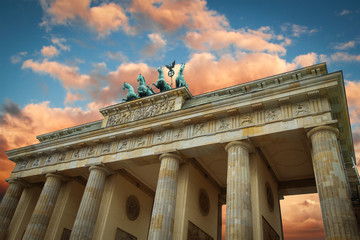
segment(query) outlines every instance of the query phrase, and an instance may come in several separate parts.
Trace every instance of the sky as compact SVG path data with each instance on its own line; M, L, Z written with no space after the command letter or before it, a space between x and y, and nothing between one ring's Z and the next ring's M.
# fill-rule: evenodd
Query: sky
M99 108L120 102L126 93L121 89L125 81L137 86L136 77L141 72L149 85L157 80L157 67L176 61L175 72L179 69L180 63L186 63L184 75L193 96L198 94L274 75L318 63L327 62L328 72L343 70L357 160L359 162L360 152L360 2L355 0L331 1L249 1L181 0L177 1L131 0L108 1L92 0L1 0L0 13L0 198L8 188L4 180L9 177L14 166L7 158L4 151L37 143L37 135L100 119ZM320 208L317 194L288 197L281 201L282 216L285 239L324 239Z

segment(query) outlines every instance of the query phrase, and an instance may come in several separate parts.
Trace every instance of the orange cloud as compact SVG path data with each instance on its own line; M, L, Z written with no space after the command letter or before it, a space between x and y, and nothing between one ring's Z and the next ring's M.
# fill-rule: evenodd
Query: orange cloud
M162 1L152 0L134 0L130 7L130 12L135 14L140 14L148 20L152 20L156 24L160 25L161 29L164 29L168 31L172 31L184 26L185 26L191 29L204 29L209 28L215 29L230 25L224 16L219 14L215 11L207 10L206 1L200 0L191 1L185 0L176 1L166 0Z
M294 69L297 65L289 63L277 56L265 53L253 53L241 55L235 59L232 56L226 55L217 60L215 56L209 53L197 53L192 56L188 63L186 63L186 69L184 72L184 79L188 82L191 92L195 95L238 84L250 81L284 72Z
M283 224L284 238L289 240L312 239L324 239L325 237L318 195L316 194L305 194L307 195L285 196L285 200L280 200Z
M247 31L243 29L231 31L223 29L218 30L208 30L197 32L187 32L185 39L185 43L190 47L196 50L203 50L201 51L212 49L218 50L221 49L226 48L232 45L240 49L258 52L266 51L272 53L277 53L286 54L286 49L280 44L271 43L267 41L272 38L271 34L261 31L257 31L249 30Z
M68 107L64 108L51 108L48 101L37 104L28 104L21 110L18 105L8 100L2 107L4 113L0 117L0 189L0 196L6 189L8 184L3 181L10 176L15 164L8 159L4 151L38 143L36 136L42 134L93 121L101 118L101 114L97 111L92 110L86 111L79 108L72 108Z
M99 6L90 8L90 11L88 19L88 24L98 32L102 36L108 35L112 31L117 31L121 26L124 31L130 34L132 31L128 23L127 17L123 9L118 5L114 3L110 3L108 4L103 4Z
M316 53L312 52L307 54L297 56L293 61L296 64L302 67L304 67L309 66L314 64L318 61L318 57Z
M41 62L36 62L31 59L24 61L21 69L29 68L38 73L46 73L50 75L55 78L59 79L63 84L65 88L78 88L80 89L85 87L90 84L90 80L89 76L85 75L79 75L77 67L72 67L59 63L55 61L49 61L46 59Z
M58 55L59 53L59 52L56 47L55 47L51 45L49 46L43 46L41 50L42 55L45 57L50 57L50 58Z
M65 100L65 104L70 103L72 103L76 101L84 99L84 98L80 93L76 93L74 94L69 91L66 96Z
M89 27L93 29L102 37L111 33L111 31L116 31L121 27L126 33L131 33L131 29L128 24L128 20L126 15L123 9L120 5L113 3L104 3L98 6L90 7L91 0L79 0L75 1L69 0L56 0L49 5L51 6L44 10L50 15L52 24L65 24L76 19L80 19L84 21ZM43 24L47 24L46 20Z
M155 55L158 51L162 50L166 45L166 42L161 34L155 33L151 33L153 34L148 34L148 36L151 42L145 47L144 52L146 54L150 56L151 56Z

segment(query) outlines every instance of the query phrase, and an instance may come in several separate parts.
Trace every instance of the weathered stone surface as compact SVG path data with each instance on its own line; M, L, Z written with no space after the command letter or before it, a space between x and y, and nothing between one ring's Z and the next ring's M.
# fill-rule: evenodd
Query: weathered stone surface
M56 201L60 190L61 185L64 180L62 176L55 174L46 174L46 181L32 215L23 237L24 240L43 240L53 211L55 206Z
M98 213L101 200L105 184L105 179L109 172L106 168L98 166L93 166L89 168L90 173L77 215L72 231L70 239L75 240L81 239L82 240L91 240L92 238Z
M228 153L227 189L226 203L226 231L225 229L226 239L237 239L252 240L252 219L250 181L250 176L249 155L250 145L244 142L234 141L226 145L226 149Z
M319 196L324 225L326 239L360 239L359 230L356 221L348 191L347 184L343 168L341 162L340 154L338 146L337 137L339 134L339 130L329 126L320 126L322 127L317 127L308 132L308 136L311 140L313 149L312 154L315 177Z
M9 187L4 196L1 202L0 207L0 239L5 239L6 233L17 206L20 198L22 194L24 187L24 183L20 181L14 180L10 180L9 183Z
M167 154L161 154L160 159L161 163L158 181L156 191L151 221L148 239L151 240L165 240L172 239L173 230L174 226L175 210L176 201L177 185L177 180L179 168L180 161L180 157L178 155L165 153Z

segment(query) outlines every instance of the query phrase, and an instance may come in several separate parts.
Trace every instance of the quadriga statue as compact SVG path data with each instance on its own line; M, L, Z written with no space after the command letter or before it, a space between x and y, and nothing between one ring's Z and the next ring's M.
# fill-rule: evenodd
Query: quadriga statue
M165 81L163 71L160 65L157 69L157 70L159 74L158 73L158 78L157 82L152 84L152 86L154 86L160 90L160 92L166 91L172 89L170 85Z
M176 83L176 88L184 86L187 88L188 88L188 85L185 80L183 76L184 68L185 68L185 64L183 63L182 63L178 74L175 81Z
M146 82L145 79L140 73L137 78L138 83L139 81L139 85L137 89L137 90L139 97L144 97L149 96L155 93L147 84L146 86Z

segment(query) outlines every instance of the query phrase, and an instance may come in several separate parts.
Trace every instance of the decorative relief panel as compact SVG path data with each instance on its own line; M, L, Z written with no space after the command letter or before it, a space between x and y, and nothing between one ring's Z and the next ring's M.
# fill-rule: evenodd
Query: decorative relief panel
M140 205L139 201L137 197L133 195L132 195L128 197L126 201L126 213L129 220L133 221L137 219L139 215L140 211Z
M231 125L230 119L228 119L224 118L226 119L221 119L217 120L217 125L216 123L217 127L216 126L217 130L218 131L222 131L230 129Z
M19 170L25 169L26 168L29 161L28 160L24 160L20 163Z
M121 112L116 114L110 115L107 124L107 126L112 126L121 124L146 118L158 115L169 112L174 111L175 107L175 100L169 100L167 101L159 102L152 105L147 106L138 108L134 110L132 110Z
M213 238L206 233L194 224L193 223L189 221L188 224L188 231L187 240L213 240Z
M206 123L202 123L194 125L194 134L192 135L196 136L206 134L207 130L206 132Z
M294 117L304 115L311 113L310 106L309 107L309 102L300 102L302 103L293 104L293 111Z
M265 110L265 121L268 122L273 121L280 120L282 117L280 108L278 107L279 108L274 108Z
M58 162L60 162L65 161L66 157L67 154L65 153L60 153L58 158Z
M130 140L127 139L119 141L118 147L118 151L120 152L128 149L129 147L129 141Z
M31 167L37 167L41 164L40 163L41 158L36 158L33 162Z
M108 143L104 143L102 147L101 153L104 154L111 152L112 143L110 142Z
M175 129L173 131L173 140L177 140L182 139L186 137L185 134L186 136L186 129L184 126L183 128Z
M200 211L203 216L207 216L210 210L210 202L208 194L205 189L200 189L199 194L199 203Z
M118 228L117 229L115 239L116 240L137 240L137 237L134 236Z
M266 218L262 217L263 227L263 239L266 240L280 240L280 238L278 234L272 227L265 219Z
M254 119L254 115L250 113L246 114L245 114L240 117L240 126L244 126L251 125L255 124L256 120Z
M48 155L45 160L44 165L47 165L55 162L55 154L51 154L53 155Z
M89 146L87 149L87 154L85 154L89 157L96 155L97 151L97 147L99 146L95 145L97 146Z

